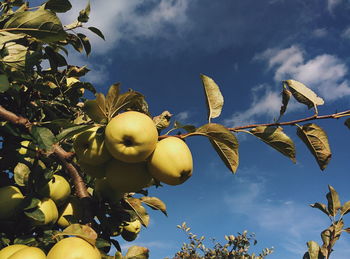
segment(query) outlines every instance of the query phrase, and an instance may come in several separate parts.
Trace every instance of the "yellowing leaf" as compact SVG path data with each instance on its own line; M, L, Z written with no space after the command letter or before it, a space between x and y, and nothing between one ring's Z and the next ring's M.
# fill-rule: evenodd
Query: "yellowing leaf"
M86 225L76 224L71 224L61 232L56 234L57 235L71 235L76 236L82 238L88 242L92 245L94 245L96 244L97 234L92 228Z
M345 215L350 212L350 201L348 201L344 203L341 208L341 215Z
M300 82L299 82L295 80L287 80L283 82L288 86L288 87L294 97L297 101L306 105L307 105L309 109L318 105L323 105L325 101L321 98L317 96L317 94Z
M282 105L280 109L280 117L284 114L287 108L290 98L292 94L291 91L288 90L285 86L286 85L283 85L282 98Z
M320 210L325 213L325 214L329 216L329 213L327 208L325 204L320 203L316 202L316 203L310 205L311 207L316 208Z
M328 189L329 187L329 191L326 196L328 201L328 210L331 216L335 216L336 215L338 210L341 208L341 204L339 198L339 196L335 189L331 186L329 184Z
M125 200L127 203L132 209L136 214L143 226L144 225L146 227L148 226L150 217L149 216L146 210L142 205L140 199L134 198L127 198L129 199L125 199Z
M316 159L319 166L321 170L324 170L330 161L332 155L328 141L328 137L323 129L317 125L312 123L310 123L302 126L302 127L298 126L297 134L306 145Z
M310 242L307 242L309 257L309 259L318 259L319 257L320 246L319 246L317 242L313 241L308 241Z
M149 249L144 247L136 246L131 246L127 251L125 258L126 259L148 259L149 257Z
M224 100L219 88L219 86L215 83L213 79L205 75L201 75L201 79L203 84L206 97L208 113L208 119L210 123L211 118L215 118L219 116L221 112L223 106Z
M166 207L165 203L158 198L156 197L151 197L145 196L141 198L141 202L147 205L153 209L158 210L159 210L165 214L167 217Z
M294 163L296 162L295 157L295 146L292 140L284 133L282 128L280 127L273 127L259 126L250 130L250 133L257 137L284 155L290 158Z

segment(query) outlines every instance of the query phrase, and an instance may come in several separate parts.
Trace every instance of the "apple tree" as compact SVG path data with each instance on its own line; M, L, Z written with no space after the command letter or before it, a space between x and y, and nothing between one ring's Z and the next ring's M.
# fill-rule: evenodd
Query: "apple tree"
M69 52L76 51L91 54L91 45L85 32L93 33L104 39L103 33L97 28L84 25L89 20L90 4L83 9L71 24L63 25L57 15L72 9L69 0L49 0L34 8L22 0L5 0L0 3L0 196L0 258L15 259L30 255L38 259L43 258L55 259L60 258L113 258L108 255L111 247L116 247L115 258L148 258L148 248L133 246L126 253L121 250L118 240L134 241L143 227L148 227L150 217L147 208L160 211L167 216L166 205L159 198L147 196L149 186L180 185L192 176L193 164L191 151L184 140L194 136L202 136L208 138L214 149L230 171L235 173L239 164L239 146L236 133L248 133L295 161L295 147L292 139L283 132L283 125L296 126L298 136L310 150L321 169L325 169L331 158L331 154L326 133L316 124L308 121L349 116L350 110L328 115L318 115L317 107L324 101L302 83L294 80L287 80L282 82L282 104L279 119L272 123L248 125L231 128L210 121L220 116L224 101L218 85L209 76L201 75L208 111L208 123L199 127L184 125L177 121L171 121L171 112L165 111L156 116L150 115L145 97L139 92L132 90L123 92L120 83L113 84L106 94L98 93L92 84L83 80L90 69L69 64L66 59ZM313 116L292 121L280 122L291 97L316 111ZM228 246L215 245L215 250L202 250L206 254L217 253L224 255L226 247L244 248L242 256L247 256L251 238L244 232L239 239L227 236ZM87 100L85 91L91 92L96 98ZM261 258L269 254L271 250L264 250ZM326 211L323 206L319 204L314 206ZM184 247L182 256L188 252L188 248ZM202 242L191 236L198 245Z

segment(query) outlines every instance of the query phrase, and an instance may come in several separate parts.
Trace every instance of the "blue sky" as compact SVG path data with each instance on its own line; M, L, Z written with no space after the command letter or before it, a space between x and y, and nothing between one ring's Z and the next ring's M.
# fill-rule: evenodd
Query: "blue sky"
M117 0L92 1L91 19L88 25L99 27L105 33L105 42L90 34L94 53L89 58L76 54L69 54L71 63L88 66L92 70L86 78L96 86L100 92L105 92L113 82L121 82L124 90L131 88L144 94L154 116L168 109L178 120L199 126L206 123L206 111L205 100L199 74L203 73L211 77L218 83L225 99L222 115L213 121L227 126L242 125L254 122L270 122L278 116L281 100L281 81L292 78L303 82L325 99L325 105L319 108L320 114L324 114L347 109L350 92L349 69L350 20L349 16L350 2L345 0L263 0L259 1L247 0ZM168 206L168 218L151 210L151 223L148 229L144 229L135 243L120 242L124 248L131 244L146 246L151 250L150 257L156 259L174 255L187 237L175 226L185 221L195 233L223 241L223 236L245 230L255 233L258 240L257 251L265 247L275 247L275 251L268 259L288 259L301 258L306 249L306 242L310 240L320 241L320 232L330 224L329 220L320 212L307 205L316 202L324 202L328 184L332 185L339 193L343 203L350 198L347 184L349 180L348 145L350 132L343 124L343 120L316 122L327 131L333 153L332 161L324 172L320 171L314 159L295 133L295 128L286 126L285 130L295 142L297 150L297 164L292 162L252 136L238 134L240 145L240 165L236 175L230 174L205 138L196 137L186 140L194 156L194 172L192 178L180 186L150 189L150 195L160 197ZM349 238L345 233L335 247L333 258L342 259L349 258L350 248ZM288 120L312 115L303 105L291 103L283 120ZM83 1L72 1L74 8L62 19L68 24L84 6Z

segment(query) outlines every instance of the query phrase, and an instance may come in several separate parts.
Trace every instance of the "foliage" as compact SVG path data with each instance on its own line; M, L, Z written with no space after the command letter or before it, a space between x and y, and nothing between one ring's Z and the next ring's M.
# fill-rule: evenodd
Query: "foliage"
M90 69L69 64L65 57L72 51L84 52L88 56L92 50L89 39L82 31L91 32L104 39L104 34L97 28L84 26L89 19L90 3L80 12L77 18L68 25L63 25L56 13L68 12L72 6L68 0L50 0L37 7L29 7L28 3L21 0L7 0L0 3L0 187L16 186L24 198L11 217L0 218L0 248L13 244L26 244L38 247L47 252L59 240L68 235L78 236L98 247L106 259L112 246L119 250L114 258L148 258L148 248L131 247L124 257L121 253L118 237L129 222L139 220L145 228L149 223L150 217L146 207L160 211L167 215L166 206L159 198L148 196L147 188L129 193L97 192L97 186L104 180L97 179L88 172L88 168L78 161L73 146L74 140L78 134L98 126L97 134L103 137L106 126L117 114L131 110L141 112L150 116L147 102L142 94L133 90L122 92L120 83L113 84L106 94L98 93L92 84L82 79ZM249 134L264 142L295 162L295 146L291 138L284 133L282 127L286 125L295 126L298 135L313 155L322 171L326 168L332 155L325 131L315 123L299 124L313 120L349 116L350 111L319 116L317 107L325 102L304 84L293 80L282 81L282 104L279 119L273 123L248 125L231 128L211 121L220 116L224 103L224 99L218 86L213 79L205 75L201 76L207 107L207 123L199 127L184 125L177 121L171 122L171 113L166 111L153 118L159 134L158 140L168 137L174 130L179 132L176 137L183 139L195 136L202 136L208 139L219 156L231 172L236 172L239 166L239 145L236 134L241 132ZM40 208L41 200L47 198L41 191L55 174L63 176L70 184L73 196L63 204L57 204L60 216L66 208L68 203L75 199L78 212L65 216L70 225L66 228L57 223L45 225L45 212ZM213 249L205 248L195 235L189 233L190 245L183 247L181 257L193 253L197 256L197 245L204 256L242 256L239 258L262 258L269 254L271 250L264 250L259 256L249 255L248 250L254 239L245 232L235 237L229 236L225 245L215 243ZM299 102L315 110L314 116L287 122L280 122L292 96ZM345 203L342 208L332 189L327 197L330 203L327 208L322 205L315 205L334 218L338 211L344 215L348 212L349 203ZM327 249L328 257L343 225L342 218L332 222L332 226L325 233L332 233L329 243L325 242L323 250ZM85 90L95 95L95 99L89 101L85 97ZM153 179L151 185L162 186L158 179ZM313 247L318 247L313 243L309 243L309 255ZM168 129L165 135L160 134L164 129ZM348 119L344 124L349 127L350 123Z

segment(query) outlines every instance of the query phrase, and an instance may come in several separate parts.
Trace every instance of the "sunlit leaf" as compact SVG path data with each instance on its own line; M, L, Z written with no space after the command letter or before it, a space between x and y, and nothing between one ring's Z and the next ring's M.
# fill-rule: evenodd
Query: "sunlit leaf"
M126 256L125 254L125 259L148 259L149 257L149 249L144 247L136 246L131 246L127 251Z
M136 214L143 226L147 227L149 223L149 216L146 210L142 205L140 199L132 198L130 198L124 199Z
M328 201L328 210L331 216L335 216L336 215L338 210L341 208L341 204L339 198L339 196L335 189L332 186L328 185L329 191L326 196Z
M203 84L204 89L207 103L208 117L208 119L209 123L211 119L214 118L218 117L221 113L224 101L223 97L220 91L219 86L215 83L213 79L205 75L201 75L201 79Z
M166 207L165 203L158 198L156 197L151 197L145 196L141 198L141 202L147 205L153 209L158 210L159 210L165 214L167 217Z
M341 211L340 209L341 212L341 215L345 215L350 212L350 201L345 202L341 207Z
M315 158L321 170L324 170L330 161L332 155L328 141L328 138L324 130L319 126L315 124L311 123L310 124L306 124L301 127L299 125L297 130L297 134L306 145L311 152Z
M295 146L293 141L284 133L282 128L280 127L275 127L259 126L250 130L250 133L262 140L264 142L284 155L290 158L294 163L296 162L295 157Z
M57 235L71 235L79 237L85 240L91 244L91 245L95 245L96 244L97 234L92 228L86 225L76 224L71 224L60 233L56 234Z
M321 203L317 203L317 202L315 203L310 205L311 207L316 208L320 210L325 213L325 214L329 216L329 212L326 205Z
M28 182L29 176L31 170L30 169L26 164L22 163L18 163L15 167L13 173L14 171L14 179L17 185L22 186L26 186Z
M283 82L287 85L293 96L297 101L306 105L307 105L309 109L317 106L318 105L323 105L325 101L321 98L317 96L317 94L300 82L299 82L295 80L287 80Z
M309 257L311 259L319 259L319 255L320 247L318 243L314 241L310 241L308 242L307 242Z

